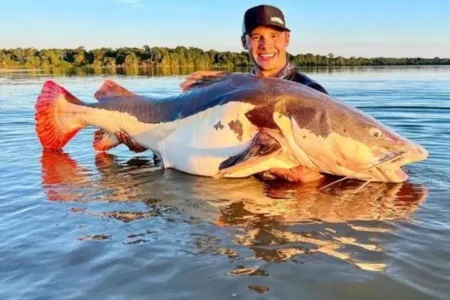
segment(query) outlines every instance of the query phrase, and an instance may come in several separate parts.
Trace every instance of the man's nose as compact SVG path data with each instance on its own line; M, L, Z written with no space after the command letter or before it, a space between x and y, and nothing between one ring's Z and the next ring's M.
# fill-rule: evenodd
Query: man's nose
M259 43L259 47L262 48L264 48L272 46L272 43L267 39L260 39Z

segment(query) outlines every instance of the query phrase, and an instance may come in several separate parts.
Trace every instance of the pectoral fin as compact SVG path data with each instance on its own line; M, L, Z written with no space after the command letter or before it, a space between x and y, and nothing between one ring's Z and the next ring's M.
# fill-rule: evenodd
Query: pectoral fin
M320 179L324 176L316 171L310 169L299 164L292 154L289 149L284 149L277 139L273 137L265 131L260 131L253 139L249 147L244 151L236 155L229 158L221 163L219 167L219 172L214 176L215 178L230 177L245 177L258 174L260 178L264 178L264 174L272 177L272 179L280 179L285 181L298 182L308 182Z
M280 145L276 140L266 133L262 131L254 137L249 147L244 151L236 155L229 158L221 163L219 167L219 172L214 176L215 178L243 176L248 176L271 168L271 166L275 163L277 154L281 153L282 149Z
M278 140L268 133L264 131L260 131L253 139L249 147L244 151L236 155L229 158L221 163L219 167L219 172L213 177L217 178L228 177L226 178L240 177L245 177L259 174L263 172L267 172L279 178L287 180L289 177L284 174L292 174L292 172L288 171L298 166L297 162L289 152L289 150L284 149ZM301 181L300 179L296 177L296 181Z

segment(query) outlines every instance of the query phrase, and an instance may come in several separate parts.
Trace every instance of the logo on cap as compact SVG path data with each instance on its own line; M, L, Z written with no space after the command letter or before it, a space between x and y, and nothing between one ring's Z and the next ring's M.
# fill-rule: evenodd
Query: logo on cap
M273 22L276 22L281 24L284 25L284 23L280 17L278 17L274 16L273 18L272 16L270 20Z

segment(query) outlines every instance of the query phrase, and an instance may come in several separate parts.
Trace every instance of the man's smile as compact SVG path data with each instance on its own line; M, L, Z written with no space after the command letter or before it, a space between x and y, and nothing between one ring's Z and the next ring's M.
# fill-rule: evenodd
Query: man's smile
M276 55L276 53L266 53L262 54L258 54L258 59L262 61L267 61L273 59Z

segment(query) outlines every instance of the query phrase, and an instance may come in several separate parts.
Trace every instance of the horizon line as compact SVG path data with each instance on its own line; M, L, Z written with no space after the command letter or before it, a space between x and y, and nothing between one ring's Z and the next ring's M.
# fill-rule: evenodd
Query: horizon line
M183 45L171 46L149 46L145 44L142 46L111 46L93 47L89 47L81 45L76 47L37 47L31 46L23 47L19 46L14 48L0 48L0 51L8 51L22 49L22 50L31 49L39 51L50 50L74 50L82 48L86 51L91 51L103 49L110 49L114 50L125 49L143 49L147 46L151 49L156 48L175 49L179 47L183 47L187 49L192 48L200 49L204 52L213 51L217 52L242 53L249 53L245 50L240 51L234 50L220 50L212 48L204 48L190 45L190 46ZM338 55L330 51L330 53L326 54L321 54L310 52L298 52L294 54L293 52L287 51L287 54L294 56L303 55L308 55L310 54L314 56L329 57L331 53L335 58L342 58L346 59L353 58L363 58L372 59L376 58L407 59L450 59L450 57L430 56L348 56Z

